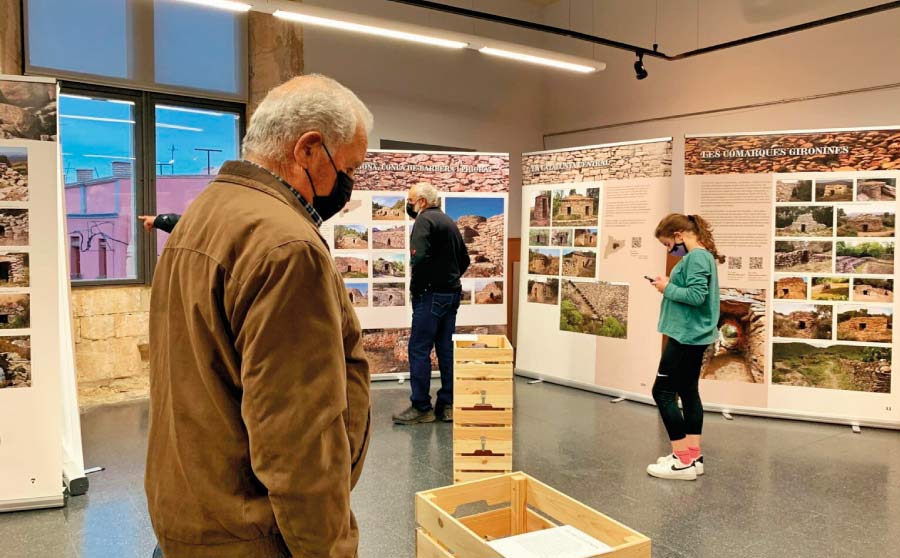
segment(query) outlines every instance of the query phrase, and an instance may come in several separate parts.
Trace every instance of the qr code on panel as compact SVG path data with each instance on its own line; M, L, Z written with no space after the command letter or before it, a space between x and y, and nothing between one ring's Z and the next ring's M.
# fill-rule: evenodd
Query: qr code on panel
M632 237L631 242L631 247L634 249L640 249L642 246L642 237Z
M728 257L728 269L736 270L740 270L744 267L742 265L743 261L743 257Z
M749 269L754 270L759 270L763 269L763 257L749 257Z

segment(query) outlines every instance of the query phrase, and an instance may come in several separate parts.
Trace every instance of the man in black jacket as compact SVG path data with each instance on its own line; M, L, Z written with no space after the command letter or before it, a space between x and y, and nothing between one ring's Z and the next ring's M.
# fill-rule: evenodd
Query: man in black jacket
M167 233L171 233L182 215L171 213L173 214L162 214L155 216L139 216L138 219L142 222L144 229L148 232L155 228Z
M407 213L415 220L410 243L411 283L410 287L413 312L408 354L410 364L411 406L393 418L394 423L408 425L433 422L438 418L451 423L453 415L453 350L452 339L461 296L461 278L470 264L470 259L462 237L455 222L440 209L440 199L435 187L421 182L410 189L407 198ZM430 391L432 347L436 350L441 376L441 388L437 394L436 405L432 407Z

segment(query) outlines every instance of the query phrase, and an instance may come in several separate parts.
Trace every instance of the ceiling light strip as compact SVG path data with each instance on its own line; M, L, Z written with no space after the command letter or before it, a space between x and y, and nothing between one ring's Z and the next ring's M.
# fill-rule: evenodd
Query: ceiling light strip
M181 2L199 5L224 10L238 12L246 12L251 10L253 6L250 4L229 0L180 0Z
M481 47L478 52L489 55L514 60L550 67L568 70L581 73L589 73L597 71L597 67L562 61L556 59L491 47Z

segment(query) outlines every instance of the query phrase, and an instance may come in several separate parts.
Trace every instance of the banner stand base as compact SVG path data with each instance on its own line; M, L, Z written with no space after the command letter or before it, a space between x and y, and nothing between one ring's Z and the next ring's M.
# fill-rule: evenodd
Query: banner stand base
M52 508L64 507L67 501L62 493L57 496L15 500L11 500L0 502L0 512L11 512Z
M89 489L89 481L86 476L70 479L64 476L64 482L70 496L80 496L86 494Z

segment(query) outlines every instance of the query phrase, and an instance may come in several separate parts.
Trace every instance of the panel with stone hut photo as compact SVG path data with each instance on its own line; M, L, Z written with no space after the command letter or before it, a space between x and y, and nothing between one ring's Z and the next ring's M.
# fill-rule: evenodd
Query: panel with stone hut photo
M355 307L369 307L369 296L368 298L369 286L367 283L345 283L345 288L352 305Z
M773 337L809 339L831 340L833 329L833 313L831 305L818 305L780 302L774 304L773 321Z
M841 237L895 237L895 212L891 207L877 207L855 208L847 208L839 207L837 211L838 230L837 235Z
M558 276L560 273L560 250L556 249L529 249L528 273L536 275L554 275Z
M597 274L597 252L590 250L563 249L562 266L562 275L569 277L586 278L596 278Z
M828 273L832 272L832 263L833 243L824 241L775 241L775 272L801 272Z
M13 388L24 388L31 387L32 383L31 356L31 341L29 336L2 336L0 340L0 389Z
M0 211L0 246L25 246L29 244L29 214L27 209L20 209L2 208Z
M882 178L861 178L857 180L856 189L856 200L863 202L892 201L896 201L896 178Z
M836 269L837 273L894 275L894 242L838 241L836 247Z
M545 229L529 229L529 246L544 247L550 246L550 229Z
M812 190L813 180L794 180L788 179L786 180L776 180L776 202L812 202Z
M575 229L574 236L574 246L579 247L596 248L598 245L598 228L583 228L581 229Z
M815 185L815 202L830 202L853 201L854 184L854 180L850 179L827 179L823 180L816 180Z
M874 346L824 345L809 343L796 342L792 343L773 343L773 352L772 382L779 385L878 393L891 393L892 359L892 352L891 348Z
M405 226L400 226L372 226L371 233L372 249L396 249L406 250L406 233Z
M373 196L372 201L372 220L377 221L402 221L406 219L406 198L403 196Z
M364 254L343 254L335 257L335 266L343 278L348 279L360 279L369 277L368 264L368 255Z
M627 338L627 332L629 301L629 286L625 284L616 284L604 282L582 282L563 280L560 313L560 330L570 332L615 338Z
M812 286L811 299L817 301L847 301L850 297L850 279L845 277L828 276L830 277L814 277L812 280Z
M369 235L367 227L362 225L336 225L334 229L335 248L341 250L345 249L356 250L364 250L368 249L368 237Z
M893 302L893 289L894 283L893 279L883 279L853 278L852 300L856 302Z
M29 253L0 253L0 287L29 287L30 275Z
M503 285L503 281L489 281L479 280L474 282L474 304L502 304L504 299Z
M405 253L386 254L380 253L376 256L373 256L373 278L402 278L406 276L406 272Z
M832 237L834 233L834 211L833 206L784 206L776 208L775 223L775 237Z
M532 200L529 213L530 219L529 224L533 227L546 227L550 225L551 201L551 195L550 191L537 191L532 193Z
M24 202L29 200L28 167L28 157L26 148L0 146L0 202Z
M394 307L406 305L406 288L404 283L395 283L373 283L371 287L373 303L373 307Z
M766 293L764 289L744 289L722 288L720 292L720 316L718 324L718 338L705 352L701 375L701 379L762 384L765 380L765 372L767 341L766 306Z
M448 197L444 200L446 214L456 222L468 250L471 262L469 268L463 276L467 278L503 278L504 258L505 199L497 197Z
M599 188L571 188L573 189L555 190L553 194L552 207L553 213L552 226L596 227L599 223L599 201L600 193Z
M551 245L557 247L571 247L573 240L573 230L569 229L553 229L551 236Z
M9 294L7 295L0 295L0 329L25 329L30 327L30 298L28 294Z
M842 307L838 310L837 319L837 338L841 341L853 341L869 343L892 343L893 319L893 308L889 306L864 306L854 307Z
M774 284L774 298L779 299L806 300L808 296L809 278L800 276L792 276L788 277L780 277L775 279Z
M559 295L559 279L534 279L528 280L527 287L528 291L527 296L527 301L531 303L554 305L558 305Z

